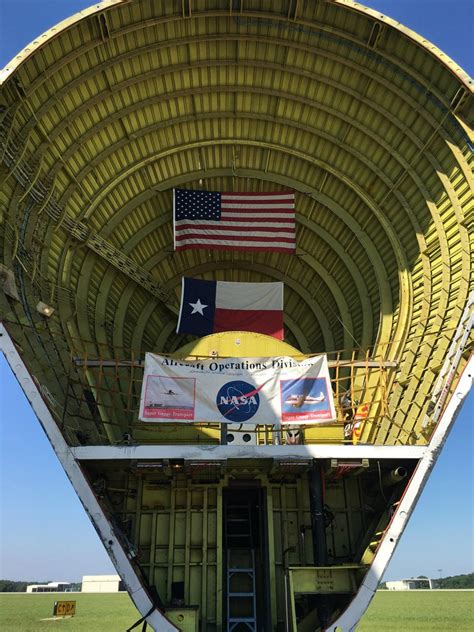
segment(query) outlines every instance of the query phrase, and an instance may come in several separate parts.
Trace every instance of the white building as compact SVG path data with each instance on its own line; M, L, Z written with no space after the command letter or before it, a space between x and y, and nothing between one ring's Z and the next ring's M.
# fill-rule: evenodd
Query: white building
M95 593L108 593L121 591L125 589L119 575L94 575L92 576L83 576L82 583L82 592Z
M410 578L412 579L407 579L395 581L387 581L386 586L388 590L407 590L424 589L426 590L434 588L433 580L426 578Z
M38 585L31 585L27 586L26 591L28 593L60 592L64 592L68 590L70 583L68 582L49 582L48 584Z

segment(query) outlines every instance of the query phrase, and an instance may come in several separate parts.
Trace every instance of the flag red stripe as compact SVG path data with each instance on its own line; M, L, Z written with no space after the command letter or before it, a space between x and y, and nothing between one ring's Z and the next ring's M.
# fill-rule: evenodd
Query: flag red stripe
M216 308L214 315L214 332L233 331L250 331L265 334L283 340L283 311L277 310L247 310L225 309Z
M291 215L295 213L294 207L288 208L280 207L276 205L271 207L263 208L253 205L240 206L236 209L234 206L230 207L222 204L221 207L221 216L227 213L249 213L253 212L256 213L272 215L274 213L279 213L287 215Z
M254 202L235 202L221 202L220 209L232 209L237 211L242 209L243 210L254 208L260 210L270 210L268 211L278 210L282 212L290 212L294 211L294 204L289 203L287 204L281 202L273 203L263 202L259 204Z
M211 240L229 241L235 239L245 241L269 242L274 244L276 237L271 235L267 236L253 236L246 233L243 235L210 235L199 233L193 233L189 234L176 236L176 242L192 239ZM277 241L283 243L294 243L294 237L278 237Z
M279 192L231 192L221 192L221 197L230 197L237 198L244 197L242 198L254 197L258 198L259 197L266 196L267 198L282 197L286 197L290 199L294 199L294 193L285 191Z
M273 246L270 248L259 246L223 245L219 244L193 243L192 244L176 245L176 251L191 249L225 250L233 251L233 250L259 252L266 251L288 253L295 253L296 248L294 243L287 247L281 246Z
M288 233L295 233L290 227L276 227L262 226L260 229L259 226L253 226L248 228L244 226L230 226L219 224L207 225L201 226L198 224L188 223L190 224L179 224L179 231L190 229L196 231L206 231L210 230L219 231L234 231L238 237L245 231L245 235L250 228L256 231L270 233L275 233L279 232ZM188 233L186 236L190 237L192 235ZM204 232L199 234L205 234Z
M247 223L251 222L256 223L260 223L264 226L266 226L266 222L274 222L294 224L295 222L294 217L279 217L281 216L264 218L258 217L240 217L236 214L237 215L227 216L227 213L224 219L220 220L227 222L242 222Z

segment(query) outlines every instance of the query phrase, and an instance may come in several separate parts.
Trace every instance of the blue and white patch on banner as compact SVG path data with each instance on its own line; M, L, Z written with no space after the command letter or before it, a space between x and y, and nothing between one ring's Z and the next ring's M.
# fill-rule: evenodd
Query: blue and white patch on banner
M187 333L199 336L207 335L213 333L214 329L214 321L216 297L216 281L197 280L183 276L181 305L179 318L177 328L177 333Z
M258 393L260 389L245 381L240 380L224 383L217 393L216 402L217 407L224 418L232 422L242 423L246 422L256 414L259 408L260 400Z

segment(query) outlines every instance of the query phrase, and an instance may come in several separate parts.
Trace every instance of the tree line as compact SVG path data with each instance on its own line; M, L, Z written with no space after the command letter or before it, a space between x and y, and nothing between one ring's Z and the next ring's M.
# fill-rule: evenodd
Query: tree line
M433 579L434 588L451 589L465 589L474 588L474 573L464 574L437 579ZM0 582L0 592L26 592L26 586L33 584L47 584L51 580L41 581L17 581L2 579ZM76 583L71 583L70 588L71 591L81 591L81 582ZM380 589L386 589L386 585L385 582L380 585ZM421 576L413 579L426 579L426 576Z
M465 574L447 577L435 580L438 588L454 589L457 588L474 588L474 572L469 574Z
M16 581L4 579L0 579L0 592L26 592L26 586L34 584L47 584L52 580L40 581ZM81 591L81 582L76 583L71 583L69 590L74 591Z
M450 576L442 578L432 578L433 588L446 589L474 589L474 573L470 573L468 574L463 574L454 576ZM428 579L425 575L416 577L409 579ZM383 590L387 588L385 582L384 582L378 587Z

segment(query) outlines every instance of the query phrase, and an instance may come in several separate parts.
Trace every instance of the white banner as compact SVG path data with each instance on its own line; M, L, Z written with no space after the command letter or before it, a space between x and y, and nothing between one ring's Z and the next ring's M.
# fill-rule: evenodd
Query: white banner
M327 363L326 355L309 358L299 363L288 357L262 358L225 358L189 361L179 360L147 353L145 361L145 370L141 396L139 420L151 422L210 422L256 424L320 424L335 423L336 416Z

